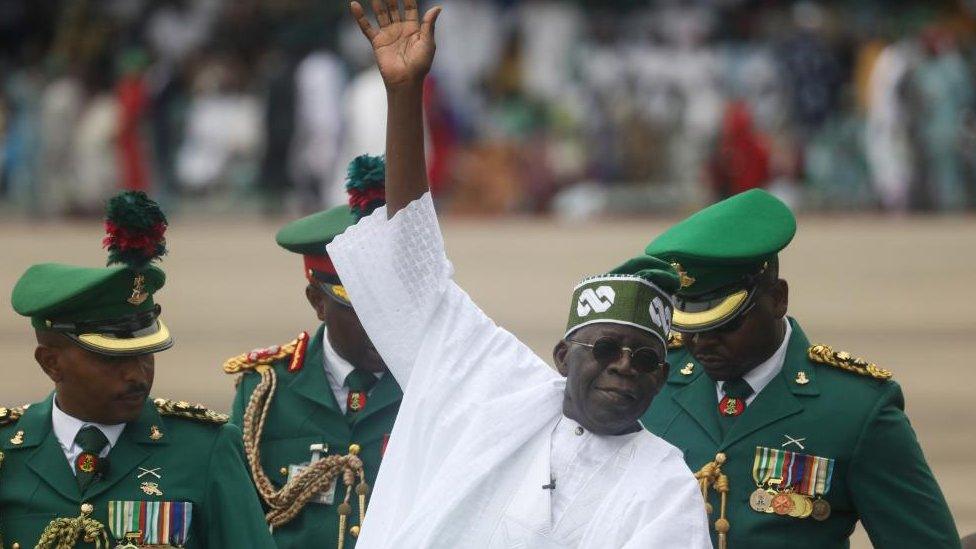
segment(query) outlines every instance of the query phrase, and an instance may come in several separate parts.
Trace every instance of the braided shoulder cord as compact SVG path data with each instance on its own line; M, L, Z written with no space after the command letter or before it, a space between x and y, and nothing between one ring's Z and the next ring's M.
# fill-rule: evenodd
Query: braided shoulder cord
M250 470L259 494L270 509L265 518L271 527L281 526L294 519L308 502L341 475L346 491L343 502L338 506L339 522L338 548L343 549L346 525L351 509L349 502L354 483L359 497L360 510L359 525L349 529L354 536L358 534L365 512L366 498L369 488L366 482L362 461L353 450L347 455L329 455L315 462L293 477L280 489L276 488L261 466L260 445L265 423L274 395L277 383L277 376L272 366L257 367L261 380L252 393L244 412L242 429L245 452Z

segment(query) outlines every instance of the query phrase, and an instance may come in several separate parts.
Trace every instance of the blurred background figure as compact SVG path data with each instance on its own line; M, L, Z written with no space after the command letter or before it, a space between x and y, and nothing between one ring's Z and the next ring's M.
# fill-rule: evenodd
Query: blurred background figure
M751 187L766 188L798 209L915 212L970 211L976 204L976 3L961 1L854 2L710 0L696 2L612 0L453 0L438 27L440 54L425 88L429 176L440 208L458 214L552 213L572 217L688 210ZM242 0L7 0L0 9L0 211L27 216L92 215L105 197L122 188L145 189L173 208L210 213L246 211L296 215L344 202L344 167L355 154L382 152L385 115L365 106L380 103L384 89L345 16L345 2Z

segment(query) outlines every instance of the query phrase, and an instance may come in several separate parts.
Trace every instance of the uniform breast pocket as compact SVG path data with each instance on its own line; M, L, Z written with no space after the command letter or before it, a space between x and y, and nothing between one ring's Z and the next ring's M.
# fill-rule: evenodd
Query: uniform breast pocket
M303 437L275 439L263 441L260 448L261 454L261 462L266 474L280 488L287 480L290 469L295 465L309 462L312 456L310 448L314 444L328 444L322 437L309 436Z

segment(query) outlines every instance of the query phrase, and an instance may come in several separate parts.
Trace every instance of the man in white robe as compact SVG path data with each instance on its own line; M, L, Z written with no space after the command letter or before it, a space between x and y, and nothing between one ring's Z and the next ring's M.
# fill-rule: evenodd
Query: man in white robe
M640 428L637 419L663 384L668 368L662 359L671 316L670 293L677 289L677 276L668 265L649 258L628 262L613 274L584 280L575 290L567 336L555 346L556 372L513 335L495 325L454 282L427 185L424 164L420 86L433 58L433 25L440 8L429 11L420 22L415 0L406 0L402 14L392 1L388 12L380 2L373 2L380 28L372 28L359 4L353 3L353 13L372 45L388 91L387 204L328 245L328 250L364 327L404 391L404 397L357 545L358 549L389 548L710 548L700 489L677 449Z

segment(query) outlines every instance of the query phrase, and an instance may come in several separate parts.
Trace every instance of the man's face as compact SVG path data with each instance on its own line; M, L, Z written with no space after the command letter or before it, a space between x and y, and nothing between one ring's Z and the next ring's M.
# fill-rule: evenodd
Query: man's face
M706 332L682 334L685 347L702 366L709 377L716 381L726 381L740 378L770 357L781 344L784 330L783 319L787 311L788 289L785 280L776 280L759 289L755 306L740 318L734 319L726 326Z
M306 292L309 301L315 309L319 319L325 323L330 345L339 355L357 369L373 373L379 373L386 370L386 365L379 353L373 345L361 324L353 308L343 305L327 295L324 290L313 285L308 285Z
M634 429L637 420L647 409L667 378L667 366L652 372L640 371L633 366L630 353L623 351L617 360L601 362L595 358L592 349L563 339L555 346L554 357L557 368L567 379L564 402L564 414L592 432L605 435L623 434ZM607 323L597 323L580 329L572 333L568 339L584 343L591 344L603 338L610 338L620 345L635 350L644 347L651 348L663 362L665 348L659 340L647 332L631 326Z
M46 345L41 342L34 354L42 367L56 385L58 405L63 411L79 419L104 424L116 424L129 422L138 419L151 389L154 378L154 354L123 357L106 356L89 351L75 344L62 335L54 335L64 340L64 344Z

